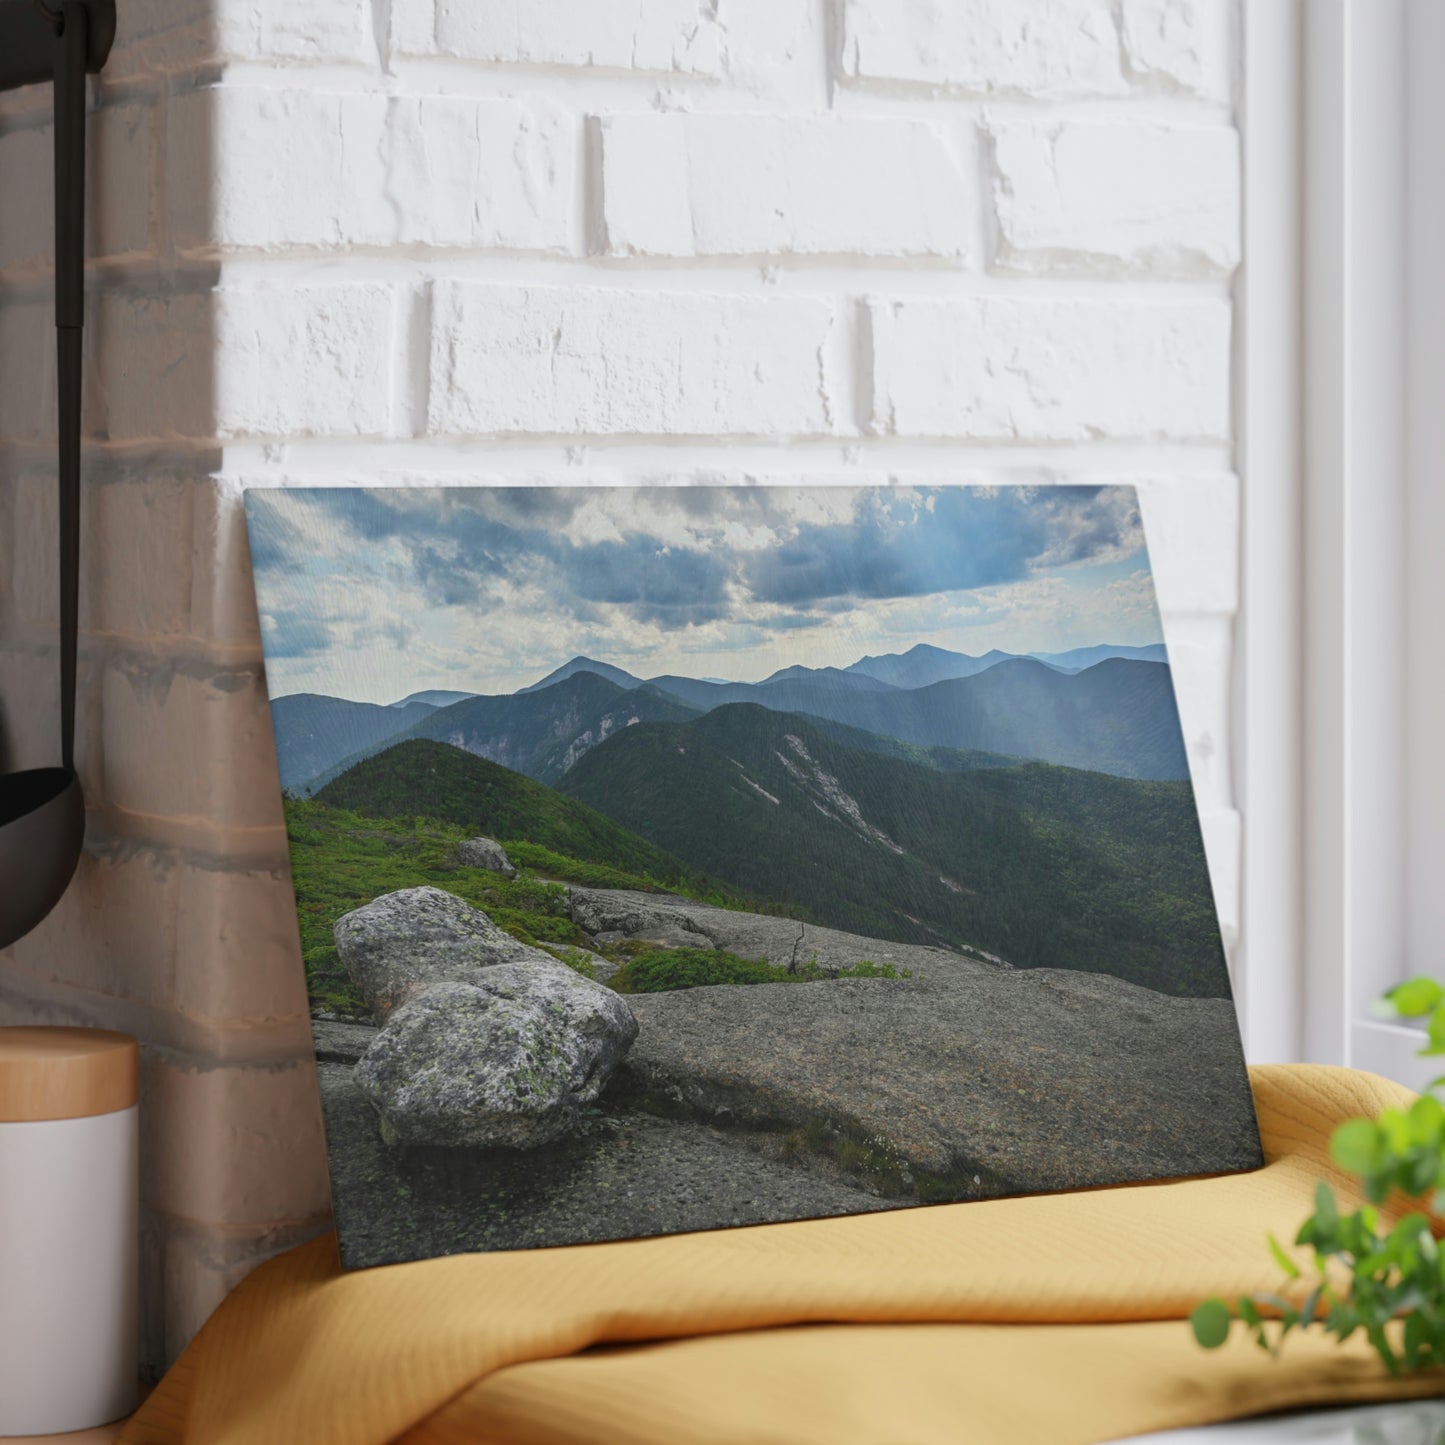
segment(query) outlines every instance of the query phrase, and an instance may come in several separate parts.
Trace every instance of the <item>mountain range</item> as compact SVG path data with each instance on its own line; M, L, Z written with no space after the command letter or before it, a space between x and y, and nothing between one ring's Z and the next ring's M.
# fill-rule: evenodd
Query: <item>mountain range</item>
M976 658L922 645L906 653L864 658L848 668L789 666L756 683L726 682L667 674L645 680L605 663L579 656L517 693L492 696L423 691L387 707L312 694L285 696L273 705L284 788L312 792L349 767L398 741L416 738L445 742L545 783L557 783L581 757L620 730L650 722L685 722L722 707L745 703L804 717L846 745L948 771L970 770L1000 759L1032 758L1087 770L1155 780L1188 778L1188 770L1167 662L1153 660L1155 649L1104 647L1042 658L995 652Z

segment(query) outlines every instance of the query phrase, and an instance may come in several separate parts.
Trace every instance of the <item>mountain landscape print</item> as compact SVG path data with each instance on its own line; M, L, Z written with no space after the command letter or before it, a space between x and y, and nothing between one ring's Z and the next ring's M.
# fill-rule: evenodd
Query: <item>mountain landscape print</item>
M343 1261L361 1267L458 1251L543 1247L1249 1169L1262 1159L1137 501L1131 487L863 486L248 490L246 511Z

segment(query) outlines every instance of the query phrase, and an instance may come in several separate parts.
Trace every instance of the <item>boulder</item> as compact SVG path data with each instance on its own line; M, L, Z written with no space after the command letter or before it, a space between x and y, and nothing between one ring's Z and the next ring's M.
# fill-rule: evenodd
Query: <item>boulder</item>
M485 970L507 963L556 963L546 952L523 944L502 930L483 912L441 889L426 886L389 893L340 917L332 930L339 956L367 1004L382 1021L415 990L442 982L472 982Z
M551 959L544 963L500 964L478 972L474 982L445 982L413 992L371 1042L355 1071L355 1081L380 1115L382 1135L388 1144L531 1148L555 1141L570 1131L583 1107L594 1102L637 1035L637 1023L625 999Z
M510 860L503 846L495 840L487 837L476 837L459 842L456 849L456 862L462 866L482 869L500 874L507 878L515 878L517 870Z

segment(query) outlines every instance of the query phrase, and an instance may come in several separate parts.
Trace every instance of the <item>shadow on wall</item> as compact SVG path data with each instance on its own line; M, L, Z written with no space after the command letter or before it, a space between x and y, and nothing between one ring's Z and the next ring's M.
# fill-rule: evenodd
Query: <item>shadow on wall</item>
M0 956L0 1023L60 1023L121 1028L142 1040L142 1360L153 1375L163 1371L226 1292L261 1259L328 1226L330 1194L244 529L234 485L219 478L228 421L216 408L216 355L226 333L220 262L209 243L213 142L204 79L225 45L207 0L180 7L120 6L118 40L103 76L91 82L77 760L88 805L86 848L68 895L38 929ZM0 600L0 765L7 769L46 765L59 759L56 395L53 314L50 87L0 96L0 194L10 223L0 231Z

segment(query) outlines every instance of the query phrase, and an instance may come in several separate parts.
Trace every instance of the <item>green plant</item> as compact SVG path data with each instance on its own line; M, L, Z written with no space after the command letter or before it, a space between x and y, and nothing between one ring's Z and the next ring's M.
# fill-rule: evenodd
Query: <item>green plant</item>
M1302 1270L1272 1235L1268 1244L1287 1281L1279 1291L1239 1297L1232 1305L1216 1297L1202 1302L1190 1316L1195 1338L1207 1349L1223 1345L1237 1319L1260 1347L1274 1354L1292 1330L1316 1327L1342 1342L1361 1331L1392 1374L1445 1364L1445 1259L1433 1234L1431 1216L1445 1213L1445 1109L1436 1093L1445 1082L1442 1076L1408 1109L1387 1109L1376 1119L1350 1119L1333 1132L1330 1148L1335 1163L1361 1178L1366 1203L1358 1210L1343 1213L1328 1182L1317 1183L1314 1213L1304 1221L1293 1242L1313 1249L1316 1277L1302 1296ZM1389 992L1377 1010L1385 1017L1426 1019L1427 1041L1421 1055L1445 1055L1445 986L1419 977ZM1395 1189L1423 1205L1382 1231L1379 1207Z

